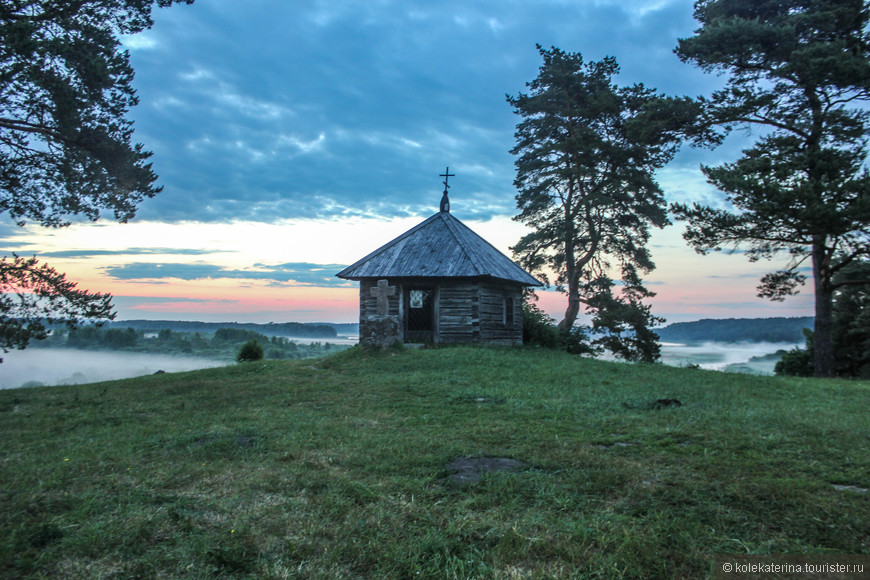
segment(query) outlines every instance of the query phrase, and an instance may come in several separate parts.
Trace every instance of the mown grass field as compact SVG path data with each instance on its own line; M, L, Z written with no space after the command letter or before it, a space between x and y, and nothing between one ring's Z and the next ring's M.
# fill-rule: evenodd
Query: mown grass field
M374 353L354 349L316 361L274 361L90 385L0 391L0 522L0 577L7 578L520 578L711 578L715 554L870 553L870 387L869 383L757 377L700 370L594 361L545 350L466 348ZM447 464L461 456L514 458L525 465L515 472L487 474L478 485L459 487L450 482ZM681 407L651 408L661 398L679 399Z

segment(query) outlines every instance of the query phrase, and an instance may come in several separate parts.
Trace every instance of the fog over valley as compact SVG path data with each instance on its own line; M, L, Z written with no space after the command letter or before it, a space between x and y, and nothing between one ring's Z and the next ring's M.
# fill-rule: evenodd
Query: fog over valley
M16 350L2 355L3 361L0 365L0 388L6 389L20 387L70 385L120 379L153 374L161 370L167 372L179 372L227 365L226 362L204 358L138 353L126 353L103 351L90 351L54 348L50 349L36 348L37 349Z
M663 342L661 349L663 363L672 366L684 366L697 365L703 369L714 370L739 371L732 366L741 365L740 372L751 372L755 374L773 374L773 369L779 357L767 357L779 351L787 351L803 345L797 343L781 342L725 342L705 341L707 342L688 344ZM764 361L752 361L758 357L765 357Z
M178 372L222 366L233 363L205 358L139 353L67 349L63 348L32 348L22 351L13 351L3 355L3 362L0 366L0 388L70 385L128 378L153 374L159 371ZM686 344L666 342L662 344L662 363L674 366L698 365L702 369L749 372L772 375L775 358L749 362L754 357L760 357L799 346L795 343L775 342L708 342Z

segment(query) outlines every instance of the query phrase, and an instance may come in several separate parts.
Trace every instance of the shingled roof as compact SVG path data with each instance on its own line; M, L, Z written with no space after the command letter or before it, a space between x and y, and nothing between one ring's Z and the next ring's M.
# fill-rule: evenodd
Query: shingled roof
M339 278L354 280L369 278L422 277L488 277L517 283L527 286L542 286L540 282L453 216L447 211L441 211L338 273Z

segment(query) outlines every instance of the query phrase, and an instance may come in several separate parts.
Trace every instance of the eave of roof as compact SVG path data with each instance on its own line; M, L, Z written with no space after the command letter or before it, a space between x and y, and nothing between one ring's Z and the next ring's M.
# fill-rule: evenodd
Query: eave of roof
M542 286L540 282L448 212L439 212L379 248L337 274L339 278L357 280L367 278L430 277L486 277L513 282L527 286Z

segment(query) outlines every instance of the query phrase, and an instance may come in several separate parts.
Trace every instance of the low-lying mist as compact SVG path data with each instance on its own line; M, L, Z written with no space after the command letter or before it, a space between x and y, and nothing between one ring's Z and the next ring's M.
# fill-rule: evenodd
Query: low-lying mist
M713 370L724 370L731 365L746 363L754 357L761 357L775 353L781 350L787 351L799 345L792 343L751 342L727 343L710 341L702 343L688 344L662 343L662 362L669 365L678 366L697 365L702 368ZM776 360L753 362L754 370L760 374L772 374Z
M153 374L158 371L177 372L221 366L226 366L226 362L202 358L138 353L126 353L53 348L17 350L2 355L3 361L0 365L0 388L69 385L120 379Z
M158 371L176 372L221 366L225 366L227 362L203 358L148 354L90 351L48 348L9 352L3 355L4 362L0 366L0 388L69 385L127 378L152 374ZM732 343L707 342L698 344L684 344L662 343L662 363L677 366L697 365L702 368L716 370L740 370L762 374L772 374L775 359L747 363L752 358L774 353L780 350L788 350L798 345L791 343ZM733 365L743 365L744 369L734 369Z

